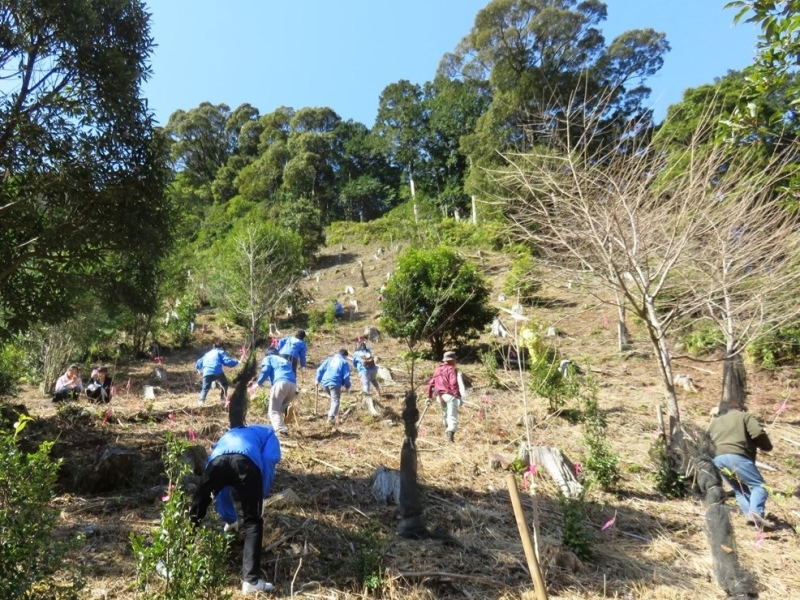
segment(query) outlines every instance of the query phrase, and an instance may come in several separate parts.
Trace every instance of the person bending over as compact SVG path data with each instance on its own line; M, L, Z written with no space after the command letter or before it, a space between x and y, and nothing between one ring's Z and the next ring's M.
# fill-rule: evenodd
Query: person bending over
M205 517L213 495L218 513L226 525L226 531L238 529L238 517L231 495L231 490L235 489L241 502L244 543L242 566L242 593L247 594L272 591L273 585L260 577L261 546L263 531L262 511L264 498L268 496L273 482L276 465L281 459L281 451L279 441L272 428L265 425L250 425L231 429L221 436L213 448L206 466L203 480L194 494L190 511L192 522L196 525Z

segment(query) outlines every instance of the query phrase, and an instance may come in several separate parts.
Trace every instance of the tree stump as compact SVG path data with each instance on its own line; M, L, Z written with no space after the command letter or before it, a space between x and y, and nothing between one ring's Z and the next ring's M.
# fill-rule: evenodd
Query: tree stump
M530 446L524 441L519 448L518 457L528 465L533 464L540 468L544 468L556 482L562 494L569 498L578 498L583 491L583 487L576 477L574 464L565 456L561 450L555 447L541 446Z

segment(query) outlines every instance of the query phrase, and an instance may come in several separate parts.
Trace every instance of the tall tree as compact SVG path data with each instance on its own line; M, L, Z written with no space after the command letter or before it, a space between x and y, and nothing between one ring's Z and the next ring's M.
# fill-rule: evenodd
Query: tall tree
M469 198L464 188L464 181L469 169L469 159L461 144L461 140L474 131L477 121L486 111L491 100L488 85L476 80L462 81L438 77L424 85L424 102L428 113L427 126L423 132L423 145L428 158L424 171L422 186L435 203L450 211L468 206Z
M87 284L84 277L93 274L97 293L111 302L121 300L152 310L152 295L148 293L150 275L171 241L171 223L164 189L169 177L165 140L155 130L140 89L149 72L148 60L152 47L148 15L141 0L102 0L67 2L14 1L0 4L0 171L0 335L22 330L38 318L56 322L71 311L73 291Z
M393 164L403 169L407 175L412 198L415 194L415 171L426 160L423 144L423 138L427 125L427 113L423 101L423 93L420 86L404 80L386 86L380 95L378 113L373 131L382 142L383 147Z
M489 82L493 98L488 110L478 121L475 133L466 142L466 147L475 160L498 162L496 151L523 151L541 142L541 128L545 129L544 139L548 139L551 127L564 122L556 118L532 124L532 116L549 114L555 117L569 109L575 112L596 112L600 107L605 112L599 124L606 136L592 136L595 143L618 138L631 119L642 123L642 117L648 114L641 102L650 91L644 84L645 79L659 70L669 46L663 34L650 29L626 31L607 45L599 27L607 15L606 4L598 0L494 0L477 14L472 30L459 44L454 53L444 55L439 70L440 74L453 78L471 79Z
M210 184L214 179L218 169L224 165L235 148L236 137L232 135L228 127L228 122L231 115L230 108L225 104L213 105L208 102L203 102L198 107L185 111L180 109L171 115L164 129L173 141L171 151L177 170L185 172L196 185Z

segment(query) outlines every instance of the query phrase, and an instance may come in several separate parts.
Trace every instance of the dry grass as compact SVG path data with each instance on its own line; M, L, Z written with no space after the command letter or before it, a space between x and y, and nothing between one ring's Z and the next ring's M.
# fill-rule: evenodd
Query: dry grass
M477 362L461 364L477 385L462 413L456 445L447 445L435 405L427 414L419 436L420 476L427 493L426 523L447 529L457 542L449 545L437 540L409 541L396 537L396 508L378 504L370 494L370 475L379 464L398 469L402 430L399 420L404 379L386 389L385 420L374 420L357 408L332 432L321 417L328 403L320 399L320 416L314 415L313 369L304 372L297 421L285 446L273 491L291 488L301 497L301 505L270 511L266 520L264 570L282 595L329 599L373 597L359 582L359 572L376 556L385 567L378 586L384 598L534 598L502 472L489 470L487 458L491 452L512 456L524 436L522 400L515 374L500 372L506 390L488 389L482 366ZM615 352L614 312L560 282L548 282L547 291L553 306L532 311L544 325L556 324L567 335L557 340L563 353L591 372L599 385L600 405L609 417L608 440L621 459L623 478L616 495L591 490L587 504L594 559L564 567L560 514L553 483L541 475L536 486L541 529L541 547L550 597L573 600L599 597L668 600L724 597L714 582L704 531L704 510L697 499L667 500L654 492L647 452L655 434L654 407L663 398L655 366L644 340L635 340L638 353L622 361ZM208 449L228 424L221 406L195 407L199 386L192 364L214 335L223 335L234 348L242 337L203 314L206 327L192 350L166 355L167 383L151 408L141 400L142 386L150 382L151 362L116 365L116 381L122 391L109 407L70 421L58 416L49 401L31 392L20 399L41 420L32 431L42 437L60 432L55 452L66 460L59 498L65 532L84 531L88 542L80 557L89 574L86 598L134 598L134 566L128 539L131 531L147 531L158 518L158 494L147 490L162 482L160 456L166 431L189 437L192 430ZM769 429L777 450L765 460L778 471L764 472L769 484L783 496L767 505L786 525L757 545L755 535L734 511L732 517L743 563L758 579L762 599L800 598L800 573L794 568L800 558L794 527L800 520L797 480L800 448L782 440L800 441L800 411L792 404ZM362 314L312 338L309 355L315 364L342 345L350 346L378 308L376 289L358 287L357 261L363 258L368 282L377 287L390 269L394 248L380 262L373 259L375 248L329 249L321 262L319 285L312 276L305 284L320 304L342 293L347 284L355 287ZM144 466L129 487L101 496L82 494L81 478L100 448L112 442L136 449ZM680 397L684 418L703 423L719 395L720 366L679 363L677 371L690 373L701 391ZM533 402L536 419L533 442L559 446L573 461L582 458L581 427L546 414L544 402ZM782 393L795 390L795 372L780 374L752 374L753 409L771 424ZM389 339L371 344L380 361L402 374L401 346ZM482 257L500 288L504 269L502 258ZM241 546L227 559L232 587L237 585ZM477 416L483 394L489 397L485 420ZM616 525L603 533L599 526L616 514ZM419 366L424 378L433 371L433 362ZM345 395L344 403L356 406L355 395ZM531 516L533 499L525 496L526 509ZM133 384L130 393L122 389L129 376ZM266 420L251 409L250 421ZM456 574L458 578L424 573Z

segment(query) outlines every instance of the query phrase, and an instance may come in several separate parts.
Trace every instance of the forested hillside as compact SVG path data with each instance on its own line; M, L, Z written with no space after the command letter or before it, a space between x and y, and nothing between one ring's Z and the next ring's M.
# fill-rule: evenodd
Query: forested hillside
M146 3L136 0L55 3L27 0L0 7L0 69L12 87L0 86L0 462L0 527L16 542L0 552L0 597L40 598L49 585L62 597L187 597L158 574L152 552L185 556L187 573L208 573L195 594L215 599L236 584L241 544L224 545L211 518L197 544L153 528L187 525L181 506L202 472L202 458L229 423L223 404L198 406L195 361L217 341L233 356L258 363L273 341L303 328L310 348L274 488L277 503L265 514L265 573L283 594L376 597L535 597L504 479L511 472L521 488L551 598L791 597L800 587L790 570L800 513L796 483L799 439L793 402L800 352L800 241L797 218L797 2L733 1L731 17L763 25L759 56L752 66L688 91L658 124L648 108L648 78L657 74L670 47L657 29L630 30L608 40L603 34L606 4L571 0L492 0L427 82L396 81L382 90L373 126L342 119L332 107L264 107L205 103L174 112L163 127L155 124L141 92L153 46ZM714 495L721 478L705 433L712 411L742 401L767 424L776 451L763 459L774 531L751 530L730 499ZM376 468L398 469L408 392L423 415L414 434L428 538L413 541L397 536L397 499L377 500L371 493ZM365 402L357 377L333 428L324 423L328 400L315 387L314 369L328 356L366 336L387 376L382 395ZM472 381L454 443L446 443L437 403L426 408L426 383L447 349ZM114 377L110 404L53 403L56 381L72 363L87 377L101 365ZM536 463L534 447L558 448L562 474ZM250 395L247 421L267 422L264 391ZM211 546L223 554L216 566L201 556ZM22 567L40 554L46 569Z

